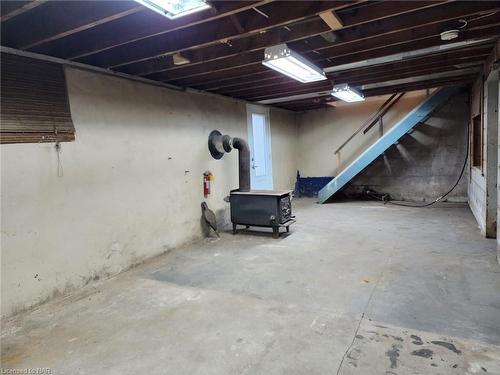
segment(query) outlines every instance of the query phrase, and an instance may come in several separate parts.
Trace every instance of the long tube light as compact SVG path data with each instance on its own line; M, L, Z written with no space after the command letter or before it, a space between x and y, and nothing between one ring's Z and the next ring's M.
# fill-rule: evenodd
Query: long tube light
M210 4L207 4L205 0L135 0L135 1L156 12L165 16L170 19L175 19L181 17L206 9L210 8Z
M286 44L281 44L276 46L265 48L265 58L262 62L262 64L281 73L286 75L303 83L319 81L327 79L324 71L292 50L290 50Z
M342 84L338 85L335 85L332 90L331 95L336 97L344 101L349 102L356 102L365 101L364 97L361 93L356 90L352 88L347 84Z

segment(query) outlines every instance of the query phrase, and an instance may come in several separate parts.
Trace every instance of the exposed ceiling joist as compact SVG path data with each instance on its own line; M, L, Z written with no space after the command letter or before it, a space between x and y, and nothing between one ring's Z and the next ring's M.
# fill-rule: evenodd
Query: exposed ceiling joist
M413 91L426 89L449 85L460 84L467 84L478 78L476 73L470 75L458 77L435 79L409 84L392 86L388 86L383 88L371 89L364 92L365 97L379 96L406 91ZM273 104L282 108L297 111L301 111L326 107L329 103L337 101L330 95L325 95L306 99L277 103Z
M169 83L252 101L262 101L293 110L319 108L335 100L327 94L334 84L347 83L356 87L364 87L363 92L368 96L445 84L470 81L484 64L500 34L500 1L363 1L226 1L210 0L211 8L172 21L132 1L82 1L22 1L2 2L2 45L28 53L40 53L52 58L61 58L105 72L117 72L120 77L136 77L142 82ZM303 57L326 71L328 80L303 84L262 65L264 49L284 42ZM442 41L439 34L451 28L459 29L458 40Z
M459 77L476 72L479 72L479 66L463 69L452 69L450 70L446 68L440 69L434 69L427 72L427 74L417 76L415 72L388 74L385 76L356 80L349 83L362 88L363 92L367 89L380 88L377 86L369 86L372 85L381 85L382 88L386 81L394 81L394 84L403 84L405 79L411 80L416 76L423 81L428 76L432 78L455 77ZM244 98L251 101L260 101L264 100L277 99L290 95L302 94L308 92L303 87L296 85L292 85L286 88L282 87L273 88L262 90L257 90L254 92L250 92L244 95L234 95L235 97ZM409 83L413 83L413 81L409 81Z
M380 56L385 56L389 47L384 44L384 36L390 37L397 32L405 32L398 41L393 41L394 45L398 44L393 53L397 52L402 42L407 44L407 50L411 50L411 42L416 42L411 35L414 27L406 21L406 15L402 15L404 22L395 22L393 18L386 21L392 25L398 24L400 28L395 30L385 27L382 21L366 25L361 32L357 32L360 39L352 39L352 35L348 34L336 44L325 51L320 50L321 55L306 54L305 56L321 66L338 65L344 61L351 62L356 60L351 58L337 59L341 50L344 50L344 54L352 55L357 46L370 52L373 48L371 42L373 38L379 47L388 47L379 51ZM225 59L220 59L213 63L208 61L209 67L197 66L187 66L181 69L177 69L160 74L148 77L168 82L174 81L178 84L185 85L197 84L205 78L190 80L179 82L179 80L204 74L208 71L214 73L218 71L217 65L225 70L240 64L247 66L255 65L255 72L262 72L268 70L260 65L261 59L258 54L249 54L245 60L241 54L236 57L232 57ZM438 22L442 25L440 31L448 19L449 13L442 12L441 7L449 7L449 3L433 9L445 18L440 19L430 14L418 28L421 35L426 32L425 28ZM461 17L466 13L478 11L480 13L484 11L484 7L492 7L488 4L479 8L474 4L470 4L470 7L460 7L461 12L450 12ZM300 52L310 51L312 42L305 43L301 42L303 46L293 43L289 47ZM444 43L438 37L433 40L421 41L422 48L434 45L440 45ZM483 31L464 31L465 37L471 38L470 34L482 35ZM357 60L363 60L369 58L360 55ZM426 33L438 31L432 28ZM373 51L365 55L372 55ZM495 18L500 17L500 12ZM490 22L487 18L485 22ZM328 59L333 59L331 63ZM357 45L349 45L353 43Z
M374 83L364 84L362 87L363 90L367 90L381 88L385 87L402 85L411 83L411 84L415 83L424 82L429 80L450 78L451 77L458 77L467 76L472 74L479 73L480 69L476 68L468 68L455 71L429 74L396 79L387 81Z
M4 22L12 18L20 15L24 13L41 5L47 1L45 0L31 0L27 1L4 1L0 2L0 12L1 16L0 18L0 22Z
M411 66L412 65L401 64L401 67L389 69L390 68L375 70L369 73L361 74L342 75L333 80L336 84L347 83L354 84L362 80L366 81L369 80L391 79L394 75L403 74L415 75L421 73L432 73L440 71L449 71L472 66L480 66L484 60L488 56L487 52L476 56L471 56L440 61L436 60ZM283 80L281 81L249 86L245 87L241 86L235 89L229 90L218 90L217 93L230 96L246 96L258 92L262 92L268 89L287 91L291 87L297 86L297 84L291 80Z
M2 44L8 44L20 49L30 49L40 44L46 43L99 25L143 10L144 8L137 3L130 1L110 1L101 3L97 3L92 1L84 2L63 2L53 2L49 1L16 18L16 22L21 22L28 26L23 29L19 29L14 23L9 22L2 24Z
M322 90L322 91L313 92L304 94L300 94L292 95L286 97L264 100L258 101L259 104L267 104L265 105L272 104L286 102L296 101L299 100L315 98L321 96L330 96L329 91Z
M353 3L348 1L318 2L297 1L287 4L287 10L285 13L280 2L265 4L259 8L269 15L269 18L256 16L254 11L247 11L240 13L240 20L246 31L243 35L238 33L229 17L203 23L194 28L190 28L179 30L175 34L160 35L136 42L129 43L77 60L88 64L111 68L115 68L132 63L181 51L191 48L197 48L212 44L220 43L230 38L240 38L250 34L260 32L272 27L282 26L317 14L325 10L344 7Z
M387 46L382 43L380 47L374 48L364 43L359 43L359 48L368 48L359 51L354 48L347 54L341 55L337 58L330 58L327 60L323 57L316 58L311 60L320 65L324 66L327 73L330 65L333 67L345 65L346 70L351 63L350 69L354 69L358 66L366 66L368 60L376 58L382 58L378 63L384 63L382 59L388 56L408 52L408 56L419 49L430 48L427 52L429 54L436 52L445 52L446 49L461 48L465 47L452 41L447 43L442 42L437 34L432 37L424 38L420 40L409 40L404 37L402 42ZM270 71L261 66L259 56L249 56L258 61L249 64L248 60L243 54L238 57L240 59L239 64L246 66L245 72L252 73L247 75L245 79L239 78L242 74L241 70L234 67L232 63L226 64L225 60L220 61L218 66L204 74L196 74L182 78L182 74L174 80L164 80L183 86L203 86L198 88L211 90L215 88L220 88L232 84L232 80L236 79L240 79L240 84L250 84L260 79L257 75ZM463 33L464 40L475 40L474 42L470 42L469 45L480 44L489 41L484 36L488 37L496 36L500 31L500 23L499 25L472 31L467 31ZM188 72L197 72L189 66L181 71ZM161 80L162 76L158 75L152 75L146 77ZM273 74L277 79L281 77L277 74ZM392 62L388 59L385 63ZM352 45L353 48L358 45ZM442 47L447 45L451 47ZM312 56L305 55L309 58ZM478 41L484 39L484 41Z
M173 20L169 20L162 16L146 9L138 13L85 31L74 36L39 46L33 50L37 53L55 54L62 58L75 60L132 42L137 42L151 37L163 35L229 16L250 9L255 6L267 4L272 0L262 0L260 1L230 1L219 3L215 14L210 9Z
M209 63L213 61L236 56L241 53L262 50L267 47L282 43L288 43L326 33L330 29L320 18L316 17L295 23L289 25L289 30L282 28L275 28L259 34L252 34L245 38L239 38L231 41L230 45L226 44L212 45L187 51L191 56L192 65ZM338 10L337 13L342 14L347 13L344 17L349 20L345 23L346 28L381 20L389 16L390 12L394 12L398 15L439 5L441 2L418 1L416 2L394 2L390 3L384 2L369 3L362 7L365 12L362 17L350 7ZM166 60L151 59L120 67L120 70L132 74L138 74L142 75L176 69ZM307 51L313 50L312 45ZM298 50L304 52L303 47Z

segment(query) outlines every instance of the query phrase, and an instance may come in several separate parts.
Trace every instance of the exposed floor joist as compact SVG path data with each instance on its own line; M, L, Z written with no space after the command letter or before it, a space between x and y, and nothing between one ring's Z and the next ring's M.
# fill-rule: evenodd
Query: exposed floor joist
M256 16L254 10L249 10L240 13L240 21L246 30L245 34L240 34L229 17L222 18L218 20L203 23L194 28L187 28L178 31L173 35L168 34L164 36L148 38L148 42L142 41L130 43L78 60L85 63L106 67L115 68L129 64L185 50L223 42L228 39L243 37L252 33L258 33L269 28L281 26L315 15L325 10L341 8L351 4L347 1L340 1L336 2L292 2L286 6L288 11L284 12L279 2L268 3L259 8L270 17Z
M407 32L402 34L399 38L390 40L384 44L387 33L377 34L367 31L362 40L355 40L341 41L328 49L320 50L321 56L313 53L303 55L325 68L329 66L337 65L395 53L444 44L439 38L439 34L445 25L446 20L441 21L440 28L427 30L430 25L426 24L419 27L422 33L413 38L413 27L403 26L402 30ZM199 84L210 79L209 75L224 70L228 70L242 65L248 68L253 67L253 73L270 71L259 64L263 57L257 53L244 54L246 58L241 55L227 60L219 60L206 69L197 67L196 69L190 66L175 70L171 75L149 75L147 77L168 82L173 81L177 84L190 86ZM461 38L468 39L485 35L498 35L498 28L483 28L476 30L464 31ZM480 28L487 22L493 21L496 25L500 24L500 13L490 19L477 20ZM231 71L225 78L223 74L214 77L214 81L227 78ZM290 48L297 49L295 44L290 44ZM205 76L201 77L203 70L206 70ZM352 56L356 53L361 53L357 56ZM188 76L194 79L188 80ZM389 36L395 32L391 31ZM381 50L375 52L377 48ZM361 55L362 51L366 54Z
M0 22L4 22L12 18L20 15L32 9L41 5L47 1L45 0L31 0L27 1L4 1L0 2L0 11L1 15L0 18Z
M454 76L458 72L481 66L500 33L500 1L311 1L211 1L210 9L171 21L133 1L66 1L28 1L2 2L2 46L65 59L160 82L207 91L250 101L278 100L279 106L299 110L326 105L328 101L321 96L287 102L279 99L307 95L331 89L333 84L345 83L355 86L383 84L388 81L439 74L451 74L455 82L468 81L471 75ZM289 47L325 70L328 80L309 84L301 84L262 65L264 49L285 42ZM451 41L442 41L439 36L445 29L459 28L459 38ZM364 90L366 95L398 89L391 85L374 90ZM335 24L329 26L322 18L326 14L336 16ZM182 64L174 60L174 55L182 57ZM455 46L456 41L471 43ZM444 82L438 80L430 80L435 84ZM411 82L411 88L419 84Z
M145 40L149 38L163 35L235 14L271 2L269 0L251 1L239 2L231 1L220 4L216 14L208 10L175 20L169 20L162 16L153 12L148 9L144 9L140 12L131 16L90 29L69 38L37 47L32 51L44 54L52 54L62 58L76 60L129 43Z

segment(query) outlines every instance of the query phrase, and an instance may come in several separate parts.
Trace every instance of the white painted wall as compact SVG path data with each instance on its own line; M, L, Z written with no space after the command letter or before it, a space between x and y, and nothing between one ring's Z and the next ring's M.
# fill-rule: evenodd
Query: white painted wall
M200 203L204 200L202 190L202 173L209 169L215 176L212 186L213 194L205 201L219 216L227 218L228 204L222 200L238 184L237 153L226 154L220 161L212 160L207 149L207 138L210 131L216 129L233 136L247 137L246 108L244 102L208 95L179 92L79 70L67 69L67 76L70 104L76 130L76 142L62 144L63 177L58 177L56 153L53 144L21 144L1 146L2 230L1 295L3 316L28 308L52 297L80 287L95 278L113 275L145 259L202 236L200 221ZM295 115L290 112L271 109L271 118L274 182L275 189L292 188L296 169L295 151L297 146Z

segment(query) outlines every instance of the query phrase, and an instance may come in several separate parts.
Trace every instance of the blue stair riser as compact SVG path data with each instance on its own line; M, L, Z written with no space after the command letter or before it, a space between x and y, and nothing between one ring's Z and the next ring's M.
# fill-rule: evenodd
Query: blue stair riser
M322 189L318 193L319 202L323 203L343 187L371 163L418 124L426 120L434 110L442 104L449 98L457 93L461 90L461 86L450 86L438 89L430 96L414 109L410 112L372 145L368 148L348 166L343 170L329 183Z

